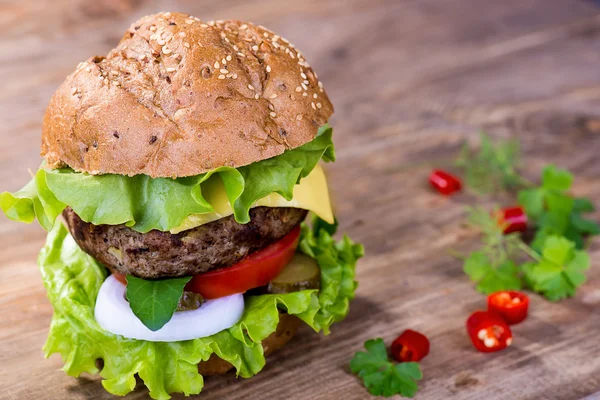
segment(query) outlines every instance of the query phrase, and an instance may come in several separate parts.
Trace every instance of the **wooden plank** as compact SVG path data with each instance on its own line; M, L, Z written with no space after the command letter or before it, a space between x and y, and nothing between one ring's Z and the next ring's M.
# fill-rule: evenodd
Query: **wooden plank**
M476 244L476 234L464 228L464 206L477 200L466 193L446 200L428 191L425 181L431 166L450 163L464 139L473 141L482 126L496 137L518 136L523 142L527 163L526 174L534 178L542 165L550 161L576 172L575 193L599 200L600 90L598 9L590 2L563 0L506 0L498 3L467 0L295 2L285 6L274 0L223 3L212 1L176 3L173 7L207 19L234 17L256 21L274 29L301 48L324 82L337 110L332 122L336 132L339 160L328 168L330 184L342 230L365 244L368 256L360 262L358 296L347 319L334 327L333 335L325 338L304 328L291 344L269 359L264 371L248 381L230 375L207 379L204 398L265 398L364 399L368 394L348 370L349 359L367 338L382 336L388 342L407 326L427 332L432 342L432 352L422 363L425 376L417 398L498 399L571 399L600 393L600 346L594 336L600 323L600 269L591 269L588 282L574 298L554 305L534 296L528 323L515 327L515 346L492 357L474 352L462 325L469 312L484 305L483 297L473 290L459 263L446 254L448 247L467 251ZM112 48L131 20L159 9L159 1L55 1L51 9L31 0L0 6L0 80L3 89L0 93L0 188L15 190L28 180L27 168L37 169L42 114L52 92L79 61ZM38 398L109 399L96 378L71 379L58 369L62 364L58 356L43 361L41 350L52 313L34 259L46 235L39 227L15 224L0 216L0 343L0 397L8 399ZM600 260L600 247L595 240L590 250L594 265ZM141 388L127 398L146 398L146 392Z

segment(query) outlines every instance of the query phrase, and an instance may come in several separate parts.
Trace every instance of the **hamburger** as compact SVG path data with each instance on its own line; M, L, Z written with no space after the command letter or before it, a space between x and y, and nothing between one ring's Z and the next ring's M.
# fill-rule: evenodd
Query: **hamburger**
M203 376L225 373L234 368L238 376L249 378L265 366L265 357L288 342L302 324L329 335L331 325L345 318L356 287L354 266L364 251L345 235L339 242L333 239L337 224L331 208L326 179L319 162L335 161L331 127L326 123L334 110L320 81L299 50L286 40L263 27L239 21L205 21L179 13L159 13L134 22L114 49L106 57L95 56L80 64L54 94L44 116L41 152L44 160L31 181L20 191L0 193L0 207L10 219L29 223L36 219L50 233L37 261L54 311L44 354L61 353L67 375L99 374L106 391L123 396L135 388L137 374L155 399L168 399L171 393L198 394L203 388Z

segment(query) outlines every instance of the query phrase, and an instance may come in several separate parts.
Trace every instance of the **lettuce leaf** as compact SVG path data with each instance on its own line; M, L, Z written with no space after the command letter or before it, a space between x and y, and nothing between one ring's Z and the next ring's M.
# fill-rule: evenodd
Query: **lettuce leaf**
M346 237L336 244L321 223L313 226L319 231L315 232L303 225L301 241L302 251L315 255L322 269L321 291L309 290L279 295L266 295L247 297L245 313L236 325L209 337L179 342L150 342L124 338L102 330L94 318L95 299L106 276L106 269L80 249L62 224L58 222L50 232L38 260L46 289L54 310L48 339L44 347L45 354L61 353L64 363L64 369L70 376L78 376L83 372L94 374L99 372L106 391L118 395L124 395L135 389L135 374L139 375L155 399L168 399L170 393L198 394L203 388L203 377L198 373L197 364L208 359L214 353L234 366L238 375L247 378L259 372L266 365L261 341L275 331L279 320L279 309L297 316L315 330L329 333L331 324L342 319L348 312L349 300L354 297L354 271L357 258L362 255L362 248ZM99 358L104 360L104 367L100 372L95 363Z
M310 142L275 157L238 168L221 167L201 175L174 179L166 178L151 178L145 175L130 177L115 174L95 175L76 172L68 168L53 170L39 169L33 180L22 189L14 193L4 192L0 194L0 208L10 219L30 223L36 218L47 231L51 229L57 216L69 205L85 221L97 225L106 224L113 225L124 224L139 232L145 233L153 229L168 231L179 226L188 215L214 212L213 208L202 194L202 184L214 175L222 180L229 201L233 208L236 221L243 224L249 222L249 210L256 201L274 192L288 200L292 199L294 186L312 171L320 159L327 162L336 160L332 139L332 129L328 124L320 128L316 138Z

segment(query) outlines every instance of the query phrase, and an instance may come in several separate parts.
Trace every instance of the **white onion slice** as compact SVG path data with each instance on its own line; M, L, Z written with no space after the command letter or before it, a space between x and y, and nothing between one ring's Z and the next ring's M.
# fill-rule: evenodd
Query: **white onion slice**
M125 297L125 286L111 275L105 281L101 287L96 301L95 312L95 317L100 326L111 333L121 335L128 338L157 342L170 342L187 340L206 337L231 327L241 318L244 311L244 304L243 293L236 294L212 300L206 300L199 309L175 312L171 320L157 331L151 331L134 315Z

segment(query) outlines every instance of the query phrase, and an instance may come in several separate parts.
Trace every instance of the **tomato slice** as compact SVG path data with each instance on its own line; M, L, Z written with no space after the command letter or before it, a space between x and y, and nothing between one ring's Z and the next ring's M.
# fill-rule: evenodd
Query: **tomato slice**
M234 265L194 276L186 286L185 290L201 294L206 299L213 299L237 293L242 293L250 289L265 285L275 278L290 261L295 253L299 240L300 226L297 226L280 240L264 248L249 255ZM115 273L115 278L126 285L126 280L123 274Z

